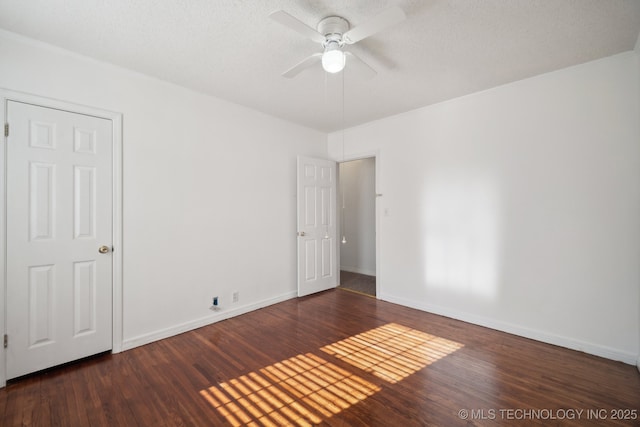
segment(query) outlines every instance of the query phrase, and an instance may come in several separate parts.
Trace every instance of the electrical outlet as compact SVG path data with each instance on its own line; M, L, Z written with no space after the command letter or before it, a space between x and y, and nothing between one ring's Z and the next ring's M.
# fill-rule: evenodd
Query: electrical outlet
M212 305L210 308L211 310L216 311L220 310L219 302L219 298L216 296L215 295L212 299Z
M233 303L237 303L239 300L239 293L240 292L236 291L232 293L232 301Z

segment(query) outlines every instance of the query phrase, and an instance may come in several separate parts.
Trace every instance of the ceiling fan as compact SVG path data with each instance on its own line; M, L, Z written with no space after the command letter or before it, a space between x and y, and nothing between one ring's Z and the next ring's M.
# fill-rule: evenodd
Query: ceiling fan
M348 20L338 16L330 16L323 19L317 24L317 31L291 15L281 10L273 12L269 16L274 20L322 45L323 53L318 52L306 58L283 73L284 77L293 78L302 71L321 61L324 70L330 73L336 73L343 70L347 61L365 77L372 77L376 75L376 71L356 55L343 49L345 45L353 44L406 19L405 13L398 7L391 7L356 27L351 29Z

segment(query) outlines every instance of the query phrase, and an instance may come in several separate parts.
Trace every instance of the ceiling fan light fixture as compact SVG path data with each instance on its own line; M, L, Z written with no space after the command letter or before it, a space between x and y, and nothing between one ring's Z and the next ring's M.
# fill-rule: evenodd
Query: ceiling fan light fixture
M331 41L326 44L324 52L322 56L322 63L323 69L327 72L331 73L335 73L339 72L343 70L345 66L345 54L341 49L339 43L334 41Z

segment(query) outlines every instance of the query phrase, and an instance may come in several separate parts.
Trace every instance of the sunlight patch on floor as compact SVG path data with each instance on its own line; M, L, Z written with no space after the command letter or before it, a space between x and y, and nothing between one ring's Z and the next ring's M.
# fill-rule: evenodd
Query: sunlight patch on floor
M377 386L312 354L308 353L279 362L262 369L199 392L199 393L234 426L288 426L310 426L318 423L361 401L381 389Z
M400 325L394 323L390 323L321 348L325 352L391 383L396 383L419 370L463 347L462 344Z

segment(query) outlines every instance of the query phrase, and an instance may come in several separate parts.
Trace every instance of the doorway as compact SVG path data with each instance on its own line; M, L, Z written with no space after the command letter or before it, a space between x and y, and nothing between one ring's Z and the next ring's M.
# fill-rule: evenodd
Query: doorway
M360 159L343 162L339 164L339 196L338 201L340 228L340 256L339 260L340 272L340 288L376 297L377 293L376 275L376 157L369 157Z

